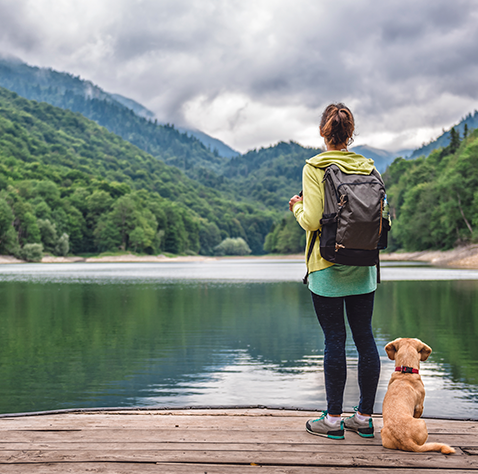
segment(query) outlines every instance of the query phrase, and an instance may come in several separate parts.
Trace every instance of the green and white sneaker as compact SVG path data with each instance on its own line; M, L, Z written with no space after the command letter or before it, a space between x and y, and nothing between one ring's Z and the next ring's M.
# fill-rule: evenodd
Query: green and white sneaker
M306 423L306 430L310 433L316 435L325 437L333 439L344 439L344 422L341 418L340 422L334 423L329 423L327 419L327 411L324 411L319 419L309 420Z
M357 407L355 407L356 413L349 417L345 418L344 423L345 429L357 432L360 436L370 438L374 437L374 430L372 417L362 421L357 418Z

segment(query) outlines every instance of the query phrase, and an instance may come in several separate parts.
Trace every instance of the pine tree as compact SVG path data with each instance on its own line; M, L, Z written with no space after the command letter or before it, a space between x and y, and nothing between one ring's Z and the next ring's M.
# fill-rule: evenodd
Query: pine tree
M450 130L450 142L448 146L448 150L449 154L451 154L455 153L458 149L460 145L460 137L459 132L456 131L454 127Z

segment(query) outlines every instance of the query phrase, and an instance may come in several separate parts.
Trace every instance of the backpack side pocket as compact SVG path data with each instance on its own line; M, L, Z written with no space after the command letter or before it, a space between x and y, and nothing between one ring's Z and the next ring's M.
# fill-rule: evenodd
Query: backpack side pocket
M335 249L337 226L337 213L332 213L330 214L324 214L320 222L322 226L322 230L320 240L320 253L323 258L331 262L335 262Z

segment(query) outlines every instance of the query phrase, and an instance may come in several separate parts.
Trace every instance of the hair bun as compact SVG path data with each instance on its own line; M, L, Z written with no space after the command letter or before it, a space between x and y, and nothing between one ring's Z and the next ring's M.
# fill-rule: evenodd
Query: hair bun
M353 115L348 107L341 103L328 105L322 114L320 126L321 132L326 141L336 146L339 145L350 145L353 140L352 136L355 128Z

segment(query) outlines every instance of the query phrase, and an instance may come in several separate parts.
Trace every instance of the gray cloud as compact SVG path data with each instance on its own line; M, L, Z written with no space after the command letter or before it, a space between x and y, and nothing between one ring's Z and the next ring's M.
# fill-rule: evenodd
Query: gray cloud
M32 64L68 71L91 80L107 90L128 96L151 108L161 120L193 126L215 135L242 150L292 138L307 144L320 145L316 125L322 109L328 102L342 100L351 105L356 115L360 134L355 142L390 148L418 146L478 107L478 52L478 4L472 0L430 0L414 1L344 0L340 2L329 0L92 0L56 2L52 0L0 0L0 51L16 55Z

